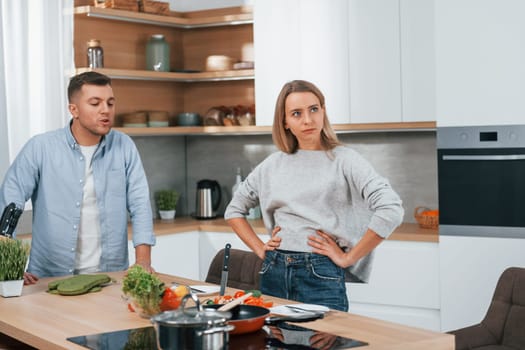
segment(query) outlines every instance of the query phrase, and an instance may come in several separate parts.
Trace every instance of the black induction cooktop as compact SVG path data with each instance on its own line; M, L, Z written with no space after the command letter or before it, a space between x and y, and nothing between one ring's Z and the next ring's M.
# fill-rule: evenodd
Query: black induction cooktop
M287 350L299 349L303 350L314 349L330 350L355 348L369 344L364 342L317 331L285 323L281 323L275 326L265 326L259 331L247 334L231 335L226 350ZM91 350L157 350L156 335L154 327L148 327L103 333L67 338L67 340Z

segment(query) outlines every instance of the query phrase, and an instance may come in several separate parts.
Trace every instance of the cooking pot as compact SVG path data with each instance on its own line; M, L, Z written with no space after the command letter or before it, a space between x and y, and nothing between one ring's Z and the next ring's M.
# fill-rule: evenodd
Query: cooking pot
M212 309L203 309L196 294L189 294L183 297L180 308L173 311L166 311L152 317L151 321L154 325L158 348L162 350L169 350L186 349L222 350L227 349L229 335L229 331L233 330L234 326L226 323L231 317L231 312L223 312ZM186 301L191 298L195 302L197 306L193 308L186 308Z
M270 325L277 324L281 322L307 322L316 320L324 317L323 313L307 312L291 316L267 316L270 314L270 310L263 307L252 305L241 304L231 309L231 317L227 323L235 327L235 328L229 332L233 335L250 333L260 330L265 324ZM223 305L218 304L204 305L204 309L217 309Z
M211 219L216 217L216 212L220 206L221 200L221 189L219 184L217 181L213 180L204 179L197 182L196 203L196 210L195 217L198 219Z

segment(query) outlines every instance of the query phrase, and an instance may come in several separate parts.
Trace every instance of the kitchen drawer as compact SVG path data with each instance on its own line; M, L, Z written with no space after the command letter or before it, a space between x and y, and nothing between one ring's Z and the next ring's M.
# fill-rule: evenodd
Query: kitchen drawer
M359 283L347 283L347 292L350 303L350 311L352 311L352 303L363 303L402 306L421 308L440 309L439 286L439 251L437 243L423 242L391 241L384 241L376 250L375 259L369 283L365 284Z

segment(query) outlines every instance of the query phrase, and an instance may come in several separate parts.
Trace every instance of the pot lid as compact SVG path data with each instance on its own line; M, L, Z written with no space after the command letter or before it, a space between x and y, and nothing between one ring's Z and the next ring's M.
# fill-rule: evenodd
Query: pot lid
M207 326L211 326L219 324L223 324L232 317L231 312L223 312L211 309L204 309L200 311L196 308L185 309L184 307L180 309L171 311L166 311L152 317L151 321L162 325L172 327L184 327Z

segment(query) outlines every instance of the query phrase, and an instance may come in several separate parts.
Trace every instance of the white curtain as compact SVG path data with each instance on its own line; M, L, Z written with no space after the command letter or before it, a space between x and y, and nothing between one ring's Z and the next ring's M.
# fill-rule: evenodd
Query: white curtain
M50 1L34 0L0 0L0 23L1 27L0 54L0 179L2 179L9 163L13 161L21 148L32 135L63 127L69 118L67 107L67 88L68 80L74 73L73 30L73 0L54 0Z

